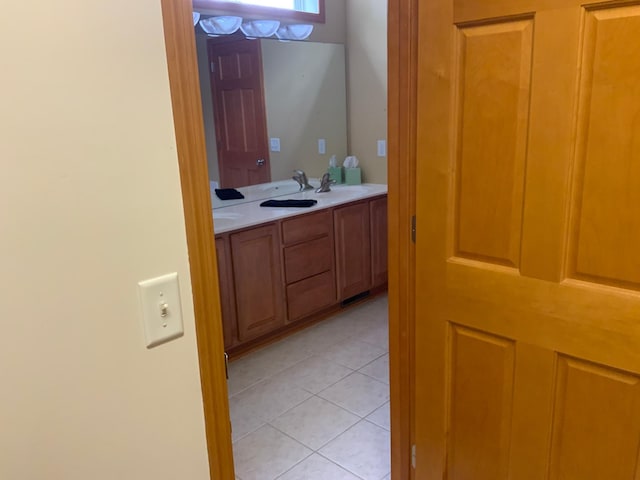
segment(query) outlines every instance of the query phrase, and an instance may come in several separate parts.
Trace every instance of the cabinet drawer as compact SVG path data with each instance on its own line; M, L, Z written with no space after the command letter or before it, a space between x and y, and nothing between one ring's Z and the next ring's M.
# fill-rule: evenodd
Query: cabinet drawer
M332 270L300 281L291 285L287 286L287 297L288 315L289 321L293 321L316 312L337 302L334 276Z
M333 270L333 247L331 237L327 236L293 246L284 248L285 268L285 276L287 284L293 283L303 279L329 270Z
M329 235L332 231L332 219L330 210L326 209L319 212L283 221L282 228L283 244L289 244L304 241L325 235Z

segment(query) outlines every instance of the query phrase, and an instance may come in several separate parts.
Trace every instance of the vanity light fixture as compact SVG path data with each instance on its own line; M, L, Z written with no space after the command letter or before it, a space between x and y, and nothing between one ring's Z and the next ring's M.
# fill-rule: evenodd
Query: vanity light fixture
M242 17L232 16L215 16L204 19L199 22L202 29L210 36L229 35L235 33L240 27L242 23Z
M275 34L280 25L280 22L276 20L255 20L251 21L245 22L239 27L248 39L263 38L269 37Z
M283 25L277 30L276 35L281 41L297 40L298 41L307 39L313 31L313 25L309 24L293 24L291 25Z

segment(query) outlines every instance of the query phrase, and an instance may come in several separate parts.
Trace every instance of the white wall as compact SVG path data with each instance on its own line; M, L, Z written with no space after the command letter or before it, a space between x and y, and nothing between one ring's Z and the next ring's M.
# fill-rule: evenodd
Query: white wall
M207 479L208 471L187 253L159 2L154 0L91 2L64 0L56 2L5 2L0 23L0 56L2 60L0 126L1 181L0 196L0 323L0 479L119 479ZM180 273L186 336L152 350L145 349L139 320L136 281L172 271Z
M303 169L309 178L319 178L326 172L331 154L343 160L347 153L347 127L345 71L345 54L343 45L309 42L281 42L269 39L261 41L268 136L280 138L281 152L270 152L271 180L290 179L294 169ZM318 138L326 139L326 154L318 154Z
M387 125L387 2L383 0L346 0L347 12L347 71L349 126L349 138L350 154L358 156L362 169L363 181L374 183L387 183L387 158L377 156L377 140L386 139Z

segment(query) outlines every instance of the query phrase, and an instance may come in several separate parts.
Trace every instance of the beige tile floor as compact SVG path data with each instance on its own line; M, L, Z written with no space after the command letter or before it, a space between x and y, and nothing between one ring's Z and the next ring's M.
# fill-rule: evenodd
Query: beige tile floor
M232 362L229 366L229 385L234 457L237 480L389 480L390 470L389 378L387 296L380 296L347 309L319 324Z

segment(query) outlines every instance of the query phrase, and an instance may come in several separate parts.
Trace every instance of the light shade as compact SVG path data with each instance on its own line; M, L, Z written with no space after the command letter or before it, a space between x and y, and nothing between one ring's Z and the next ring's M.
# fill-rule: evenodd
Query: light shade
M247 38L269 37L274 35L280 26L280 22L275 20L253 20L242 24L240 28Z
M217 16L200 20L200 26L208 35L227 35L235 33L241 25L242 21L242 17L232 16Z
M313 30L313 25L309 24L294 24L292 25L284 25L279 28L276 33L277 37L282 40L304 40L309 37Z
M195 12L192 12L193 18L193 25L195 26L198 22L200 18L200 14L201 13L193 11Z

